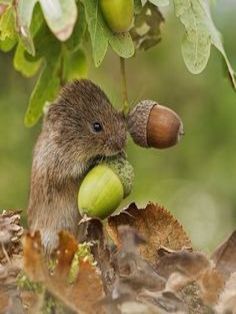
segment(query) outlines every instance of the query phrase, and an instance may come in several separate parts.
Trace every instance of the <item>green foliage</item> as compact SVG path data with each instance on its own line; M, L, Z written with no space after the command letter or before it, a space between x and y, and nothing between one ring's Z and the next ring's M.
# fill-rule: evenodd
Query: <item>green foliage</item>
M17 71L21 72L22 75L26 77L30 77L34 76L37 72L41 64L41 60L33 61L29 61L26 56L25 51L25 49L22 43L20 42L19 42L16 49L13 61L14 67Z
M36 84L32 92L25 118L25 125L30 126L35 124L41 116L44 105L48 102L53 101L60 87L70 80L87 76L88 71L89 57L89 45L91 45L92 57L96 67L100 66L104 59L109 46L120 57L128 59L132 57L137 50L147 50L160 42L161 36L161 26L164 21L162 14L158 7L169 5L169 0L134 0L134 23L129 31L122 33L114 33L108 26L104 19L100 6L100 0L57 0L53 1L41 0L20 0L15 3L9 0L0 0L0 49L5 52L15 49L13 60L13 64L16 70L26 77L31 77L35 75L41 70ZM203 0L174 0L176 15L184 26L186 31L182 45L182 54L188 70L194 74L199 73L205 68L209 58L211 45L215 46L221 53L225 61L233 87L236 88L235 75L227 57L222 42L221 37L212 20L207 2Z
M182 0L174 0L175 6L176 15L184 26L186 31L183 41L182 46L182 52L184 60L190 72L197 74L203 71L208 61L210 54L210 49L212 44L220 51L224 58L234 87L236 87L235 75L226 55L222 42L220 33L219 33L214 24L211 17L209 7L206 1L202 0L192 0L188 1Z
M52 62L45 63L38 80L35 86L31 95L28 108L26 113L25 120L25 125L30 126L34 125L40 117L44 106L47 102L53 101L57 94L60 86L60 82L59 78L57 74L59 63L60 58L55 58L50 61Z
M43 13L49 27L54 34L59 40L64 41L68 39L72 33L77 17L77 7L74 0L56 0L52 1L44 0L39 0L42 8Z
M15 28L15 23L14 12L12 7L8 7L2 15L0 21L0 49L6 52L10 51L14 47L17 42L17 34Z
M71 81L75 79L81 78L85 78L87 77L88 69L88 65L86 56L82 49L80 49L72 53L65 55L64 62L64 76L66 81Z

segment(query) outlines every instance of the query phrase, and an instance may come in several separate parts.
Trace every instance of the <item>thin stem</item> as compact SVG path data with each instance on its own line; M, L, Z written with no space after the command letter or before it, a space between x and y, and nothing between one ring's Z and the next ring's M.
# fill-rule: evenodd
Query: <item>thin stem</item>
M128 114L129 110L128 94L127 89L126 73L125 68L125 59L121 57L120 58L120 63L121 81L122 94L123 102L123 111L125 115Z
M65 59L67 51L66 52L66 47L63 43L61 46L61 52L60 63L59 70L58 74L60 82L60 86L62 87L64 86L66 82L65 75Z

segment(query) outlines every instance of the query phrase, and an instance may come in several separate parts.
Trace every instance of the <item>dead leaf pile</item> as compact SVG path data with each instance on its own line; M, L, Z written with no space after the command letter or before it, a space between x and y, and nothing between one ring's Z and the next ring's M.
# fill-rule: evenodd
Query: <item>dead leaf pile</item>
M9 262L0 265L1 284L0 295L0 307L3 313L112 313L159 313L184 313L200 314L213 313L219 314L226 313L236 313L236 231L221 245L214 251L210 257L203 253L192 249L191 242L181 225L166 209L154 204L148 204L144 209L139 209L135 204L131 204L128 208L117 215L109 218L106 224L94 218L86 222L85 242L79 243L72 235L65 231L59 233L59 246L51 257L45 256L42 245L39 232L32 234L26 231L23 243L23 254L19 252L18 257L23 257L24 266L18 282L14 281L9 286L10 270L13 265L13 255L9 254ZM12 304L16 305L18 312L14 312ZM6 227L10 235L11 228ZM8 265L8 273L5 266Z

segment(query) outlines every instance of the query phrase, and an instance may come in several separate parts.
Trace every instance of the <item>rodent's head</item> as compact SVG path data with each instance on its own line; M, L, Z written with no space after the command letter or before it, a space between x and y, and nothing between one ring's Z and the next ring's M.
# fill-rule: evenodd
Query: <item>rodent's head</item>
M76 158L76 154L83 155L84 158L89 159L99 156L110 156L121 152L124 148L126 140L126 123L123 114L114 109L104 92L95 84L88 80L80 80L69 84L64 87L56 103L50 106L44 121L44 128L51 134L59 149L65 151L66 155L71 154Z

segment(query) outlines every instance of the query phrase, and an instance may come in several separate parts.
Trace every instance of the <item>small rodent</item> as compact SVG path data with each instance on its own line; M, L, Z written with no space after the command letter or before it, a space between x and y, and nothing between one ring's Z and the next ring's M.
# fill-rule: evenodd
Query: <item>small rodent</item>
M60 230L64 229L70 231L76 236L78 231L78 224L80 217L77 202L77 197L79 186L86 172L97 157L111 156L123 151L126 141L126 123L123 114L114 109L104 92L96 85L88 80L79 80L69 84L64 87L55 103L49 106L48 110L44 118L42 129L37 141L34 149L31 176L30 193L28 209L28 220L30 229L40 231L43 244L46 252L50 253L57 245L57 235Z

